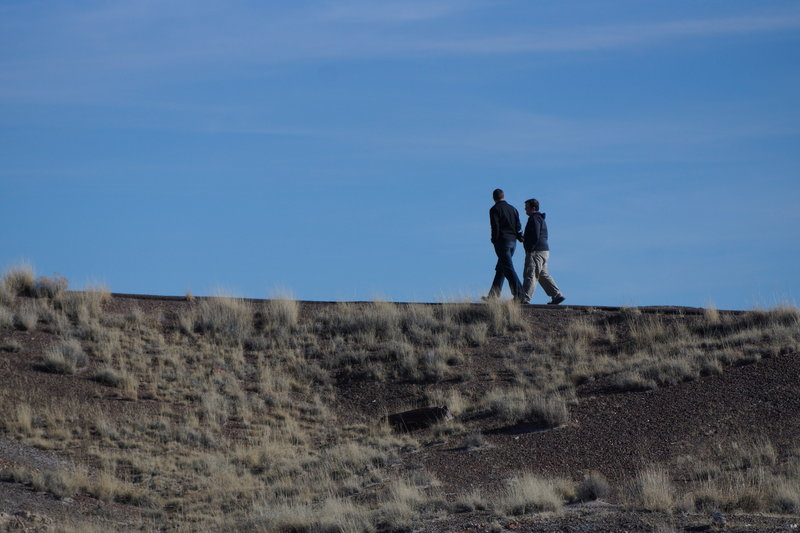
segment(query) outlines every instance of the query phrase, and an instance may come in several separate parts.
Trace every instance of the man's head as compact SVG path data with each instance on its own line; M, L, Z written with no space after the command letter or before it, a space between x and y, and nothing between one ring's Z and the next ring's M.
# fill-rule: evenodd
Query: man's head
M525 206L526 214L531 215L531 214L539 211L539 201L534 198L525 201Z
M499 201L504 200L504 194L503 190L498 188L493 191L493 198L495 202Z

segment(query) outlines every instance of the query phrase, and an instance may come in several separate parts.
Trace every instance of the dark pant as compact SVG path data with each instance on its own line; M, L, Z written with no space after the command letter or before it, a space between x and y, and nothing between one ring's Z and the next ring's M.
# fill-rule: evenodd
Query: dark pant
M516 241L498 241L494 245L498 260L495 268L496 272L489 294L490 297L499 297L502 290L503 280L507 279L512 295L516 298L522 297L522 292L521 283L514 269L512 259L516 245Z

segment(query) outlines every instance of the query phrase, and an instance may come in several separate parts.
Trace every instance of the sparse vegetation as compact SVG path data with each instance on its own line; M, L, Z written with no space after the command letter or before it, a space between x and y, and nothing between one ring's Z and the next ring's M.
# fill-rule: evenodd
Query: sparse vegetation
M800 457L797 450L793 451L788 460L778 467L778 454L771 442L763 437L755 435L720 444L716 449L710 450L703 456L686 456L679 458L674 468L686 478L685 507L692 511L705 512L716 509L728 512L736 511L796 514L800 509Z
M472 487L445 496L431 474L402 459L445 441L453 453L476 456L493 451L493 432L524 424L529 430L571 427L569 410L581 401L576 391L582 384L595 384L600 392L651 390L726 372L730 367L800 349L800 313L791 307L737 314L710 309L688 318L629 309L611 320L601 311L573 312L570 325L551 335L534 335L520 307L509 302L424 304L346 303L308 308L284 295L259 303L228 297L188 298L173 310L154 312L131 304L118 313L106 287L67 292L66 280L35 277L32 270L9 273L0 285L0 328L4 357L39 372L59 393L57 402L31 390L24 399L0 390L3 436L70 457L77 467L57 469L49 476L23 471L3 473L4 478L65 498L78 494L136 507L162 529L298 531L396 531L441 514L482 510L496 516L560 512L565 502L615 498L632 508L662 511L722 509L795 514L800 506L800 460L763 440L728 446L712 457L686 457L679 463L644 469L630 486L613 486L600 471L570 481L524 472L507 483L501 496ZM416 433L398 434L381 422L387 412L426 405L447 405L456 419ZM474 355L490 348L495 355L487 368L472 364ZM46 340L37 351L20 341L35 335Z

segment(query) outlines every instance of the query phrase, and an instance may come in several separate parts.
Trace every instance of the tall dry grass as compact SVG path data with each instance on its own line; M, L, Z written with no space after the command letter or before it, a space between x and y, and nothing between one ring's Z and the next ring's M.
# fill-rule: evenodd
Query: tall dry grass
M281 328L294 328L298 323L300 312L300 305L289 293L275 295L272 299L267 301L262 312L263 312L264 327L269 330L273 330Z
M47 349L43 356L42 367L46 371L59 374L75 374L77 370L86 366L88 358L79 341L75 339L70 339L59 343Z
M532 473L525 473L520 476L510 480L507 490L503 498L498 503L500 509L505 513L516 515L545 512L558 512L562 510L564 503L561 490L562 482L543 477Z
M33 330L36 326L39 320L39 313L37 308L33 304L26 303L18 309L14 317L14 324L17 329L25 331Z
M14 323L14 312L3 304L0 304L0 329L9 329L13 327Z
M683 456L676 461L675 470L688 481L684 489L684 506L688 511L707 512L718 509L728 512L738 511L787 514L796 514L800 508L800 450L791 451L787 457L781 458L772 443L762 435L748 436L744 435L733 440L722 442L702 456Z
M194 330L199 332L208 334L213 338L219 340L233 341L239 343L243 343L250 333L253 325L253 310L250 304L244 300L230 297L216 297L201 301L195 312L193 319Z
M32 295L35 283L35 272L33 267L28 263L23 262L8 269L4 274L1 285L7 293L12 296L23 295Z
M638 509L666 512L672 510L676 502L676 493L668 470L660 465L650 465L639 471L630 490L630 497L633 505Z
M502 421L511 424L529 424L543 428L555 428L566 424L569 419L569 412L565 400L557 395L546 396L533 391L520 388L495 388L490 391L482 402L493 416Z

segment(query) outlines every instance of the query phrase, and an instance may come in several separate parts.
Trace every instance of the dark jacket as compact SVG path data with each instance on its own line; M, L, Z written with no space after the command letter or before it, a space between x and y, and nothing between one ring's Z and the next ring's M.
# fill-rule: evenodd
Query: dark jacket
M522 236L521 231L521 225L517 209L512 206L503 200L494 204L489 212L491 228L491 243L497 243L503 241L515 241Z
M545 213L538 212L534 212L529 218L525 228L523 242L524 248L526 252L541 251L549 251L548 238L548 229L545 220Z

